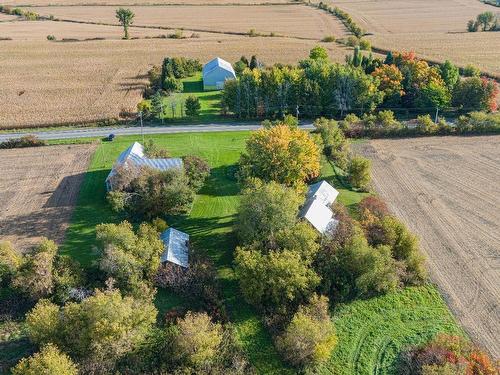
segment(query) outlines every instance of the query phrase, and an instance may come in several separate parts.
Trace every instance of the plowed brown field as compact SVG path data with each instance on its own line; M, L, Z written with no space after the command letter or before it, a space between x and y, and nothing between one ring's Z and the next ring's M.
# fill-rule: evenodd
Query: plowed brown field
M420 238L422 247L426 254L432 279L438 285L455 315L473 339L484 346L496 357L500 357L500 136L479 137L440 137L405 140L375 140L361 146L361 151L373 160L373 181L376 189L388 203L392 211L404 221Z
M71 146L52 146L31 148L0 150L0 240L10 241L20 250L26 250L44 236L61 243L77 199L80 187L95 147L91 145L75 145Z

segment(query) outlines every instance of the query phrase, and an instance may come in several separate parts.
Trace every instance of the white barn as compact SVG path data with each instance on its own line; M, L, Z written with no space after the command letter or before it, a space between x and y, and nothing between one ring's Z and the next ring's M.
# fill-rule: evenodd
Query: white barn
M333 213L330 207L334 202L339 194L338 191L325 181L323 180L310 186L306 195L306 201L299 213L299 216L310 223L316 230L322 234L335 229L339 221L333 217Z
M203 84L204 90L219 90L223 89L224 84L226 80L231 79L235 79L236 77L235 71L230 63L218 57L217 57L204 65L202 70L203 80Z
M189 236L188 234L173 228L169 228L160 235L160 238L164 244L164 251L161 256L160 261L162 264L169 262L185 268L189 268Z
M145 155L143 146L139 142L134 142L131 146L121 153L105 181L106 187L108 191L113 190L113 177L116 173L116 169L119 167L132 168L148 167L162 171L174 168L179 168L180 170L183 166L183 162L181 158L161 158L157 159L153 158L149 158Z

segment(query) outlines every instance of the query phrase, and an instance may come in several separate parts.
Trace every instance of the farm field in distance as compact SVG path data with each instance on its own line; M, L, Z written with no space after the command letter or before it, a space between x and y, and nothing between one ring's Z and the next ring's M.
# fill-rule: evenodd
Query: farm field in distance
M337 6L349 13L358 24L367 31L374 47L382 48L388 50L398 50L415 51L418 56L441 62L448 59L462 66L472 63L483 70L500 77L500 66L499 62L500 39L497 32L484 32L468 33L466 27L468 20L475 19L478 14L487 11L500 14L500 9L474 0L442 0L438 1L426 0L362 0L358 1L338 0L329 3L333 6Z
M439 137L401 140L374 140L361 146L364 154L373 160L373 181L376 189L391 208L421 239L421 245L427 256L432 280L437 283L453 312L470 336L490 351L497 358L500 354L500 272L498 256L500 245L500 172L500 136L471 137Z
M165 56L182 56L198 58L204 63L215 56L222 56L229 61L236 61L243 54L255 54L268 65L275 62L294 63L306 57L316 42L289 38L251 37L214 34L207 36L202 34L199 39L186 39L112 40L77 42L21 41L0 41L0 47L4 53L0 54L0 81L4 82L0 89L0 100L4 105L0 115L0 128L8 128L92 121L118 116L121 110L135 111L145 85L147 71L154 64L160 64ZM350 51L333 43L325 44L333 60L341 62Z
M47 21L24 21L17 19L11 22L0 22L0 38L12 38L0 42L2 48L0 79L4 84L0 88L0 101L5 105L0 114L0 129L80 123L117 118L121 112L135 112L146 82L146 74L153 64L159 64L167 56L182 56L199 59L203 64L217 55L233 63L243 55L250 56L255 55L268 66L278 62L291 64L307 57L310 50L326 35L345 36L345 29L339 20L319 10L300 4L213 6L151 6L131 7L136 13L134 25L143 25L149 28L130 27L130 35L137 40L121 40L123 29L117 23L114 12L119 6L54 6L27 9L48 15L80 21L109 23L117 26L95 25L82 23ZM351 50L334 43L323 43L333 61L343 62ZM252 29L267 36L273 31L277 37L252 37L236 34L247 33ZM178 28L187 39L164 39ZM58 41L47 41L47 35L53 35Z
M10 241L18 248L24 250L28 248L44 236L49 237L59 243L63 240L66 229L78 197L80 185L83 180L95 147L94 145L74 145L70 146L56 146L37 148L14 149L0 150L0 168L1 172L0 185L0 239Z

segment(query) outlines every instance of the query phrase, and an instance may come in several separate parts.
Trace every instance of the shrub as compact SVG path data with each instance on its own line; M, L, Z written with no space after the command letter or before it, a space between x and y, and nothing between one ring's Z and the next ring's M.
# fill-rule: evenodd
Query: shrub
M177 324L177 333L174 340L174 347L175 355L179 357L181 361L196 368L202 368L214 361L220 347L223 337L223 333L221 325L217 323L213 323L210 318L206 313L194 313L188 312L184 319L179 320Z
M1 143L0 144L0 149L20 148L29 147L34 147L45 146L46 142L32 135L28 135L23 137L10 139Z
M470 32L477 32L479 27L479 25L476 21L471 19L471 20L468 21L467 26L467 30Z
M169 158L172 156L171 155L167 149L162 148L156 143L151 139L145 143L144 147L144 151L145 155L149 158Z
M328 51L324 48L318 45L317 45L310 50L309 58L314 60L323 59L328 59Z
M186 98L185 103L186 112L187 116L192 116L190 117L198 116L200 111L201 107L200 101L198 97L193 95L191 95Z
M328 310L328 299L324 296L319 297L315 295L311 299L307 305L302 305L295 314L283 333L276 340L276 346L286 360L291 364L298 367L311 367L325 361L330 358L331 352L336 344L337 340L334 328L331 322Z
M99 244L98 249L100 253L99 264L99 269L105 273L106 277L111 277L116 281L117 285L123 293L130 293L138 297L148 292L152 287L153 281L160 264L160 257L164 249L163 242L159 239L159 234L156 228L149 224L141 224L136 234L130 223L125 221L119 224L101 224L96 227L96 238Z
M77 375L78 371L77 367L69 357L65 354L60 352L57 347L51 344L48 344L42 348L40 352L36 353L31 357L22 359L12 370L12 375L37 375L42 374L73 375Z
M56 39L57 38L53 35L47 35L47 40L51 41L55 41Z
M315 121L314 124L316 131L321 135L323 147L323 152L327 157L331 161L340 168L344 170L347 168L349 155L349 142L345 137L337 122L333 120L328 120L324 118L320 118Z
M371 42L368 40L363 38L359 40L359 46L361 50L371 51Z
M348 168L348 175L349 183L355 188L359 189L363 191L368 191L370 186L371 180L371 162L370 160L360 156L355 156L350 160Z
M359 38L351 35L347 38L346 43L347 46L354 47L359 46L360 42Z
M164 81L163 82L163 89L169 93L174 92L179 92L183 90L183 86L182 82L178 79L174 77L166 77Z
M178 29L173 33L168 35L168 38L175 39L184 39L185 37L182 30Z
M416 130L421 133L424 134L432 134L436 132L438 128L437 124L431 119L430 115L421 115L416 118L417 125Z
M188 178L183 170L172 169L164 171L160 171L149 168L130 168L119 170L113 179L113 188L114 192L109 192L107 198L114 209L123 209L129 213L139 218L143 217L149 219L160 217L171 214L180 214L188 212L191 207L194 197L194 192L190 186Z
M4 241L0 241L0 286L9 282L15 273L22 263L22 257L19 255L10 242Z
M467 77L479 77L481 73L481 72L479 68L471 64L468 64L463 70L463 75Z
M313 269L301 257L297 252L288 250L278 251L271 251L267 254L263 254L259 251L245 248L237 248L235 257L236 271L245 300L260 309L286 314L292 308L309 297L319 283L320 279Z
M192 155L187 156L183 157L183 165L185 173L189 181L189 184L192 189L197 192L203 185L206 179L210 173L210 167L206 160L200 157Z
M327 43L335 42L335 36L331 35L327 36L326 36L320 41Z
M94 370L98 369L97 373L111 373L116 360L144 341L147 334L156 320L157 311L151 301L145 299L137 300L130 297L122 297L118 291L110 290L104 292L97 290L94 295L89 297L78 303L70 303L60 307L45 300L40 301L31 312L27 315L26 322L30 338L34 342L41 345L48 343L53 343L73 357L80 359L83 374L87 365Z
M22 265L17 272L12 281L12 286L17 289L30 298L34 300L49 296L52 292L54 287L53 272L53 264L57 251L57 246L54 242L47 239L43 239L38 246L33 254L28 255Z

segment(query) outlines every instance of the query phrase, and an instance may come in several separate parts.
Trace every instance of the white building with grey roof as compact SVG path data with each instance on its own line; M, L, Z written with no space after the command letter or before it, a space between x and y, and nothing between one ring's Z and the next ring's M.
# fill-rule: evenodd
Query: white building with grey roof
M230 63L218 57L217 57L204 65L202 70L203 82L203 87L205 91L214 90L219 90L223 89L225 82L230 79L235 79L236 77L235 71Z
M176 168L181 169L183 168L183 162L181 158L149 158L145 155L143 146L139 142L134 142L131 146L121 153L112 168L105 181L106 187L108 191L113 190L113 177L119 167L135 169L138 169L142 167L147 167L162 171Z
M325 181L323 180L309 186L305 203L299 213L299 216L310 223L317 231L323 234L334 230L338 223L338 220L336 220L330 207L335 201L338 195L338 191Z

